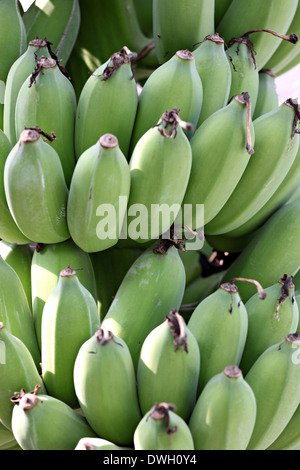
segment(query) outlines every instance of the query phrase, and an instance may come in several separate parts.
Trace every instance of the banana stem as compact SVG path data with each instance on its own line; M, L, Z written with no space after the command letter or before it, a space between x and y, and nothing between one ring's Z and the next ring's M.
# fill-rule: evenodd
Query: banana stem
M173 342L175 349L175 351L179 350L182 345L185 352L188 353L187 336L185 329L185 323L183 318L176 309L172 309L165 319L169 325L173 336Z
M281 293L281 294L277 302L277 305L275 313L274 318L279 319L279 311L281 303L286 300L289 296L290 292L289 293L290 289L294 289L294 285L292 281L293 277L294 276L289 276L285 273L284 275L278 282L282 284Z
M254 150L252 144L251 134L250 130L251 116L251 104L250 97L248 92L245 92L240 95L238 95L235 99L241 103L246 105L247 109L246 131L246 138L247 142L246 147L247 151L251 156L254 152Z
M167 427L166 431L168 435L172 434L177 431L177 425L172 428L170 427L170 423L169 410L173 411L177 410L176 409L175 405L165 402L161 402L163 403L156 403L151 409L149 415L152 419L157 420L162 420L166 419L167 423Z
M255 280L241 277L237 277L232 279L228 282L231 284L231 283L233 284L237 281L248 282L253 284L256 286L259 296L260 299L265 299L267 295L266 293L259 282Z
M283 35L272 30L268 29L255 29L249 31L242 36L245 36L246 37L253 33L260 32L266 32L271 34L275 36L281 38L279 39L285 40L292 43L292 44L296 44L298 41L298 37L296 34L292 33L288 35Z
M285 101L285 104L293 108L295 112L295 115L293 125L293 129L291 137L293 139L296 133L299 134L300 132L300 131L298 128L298 122L300 119L300 111L298 101L299 100L290 98Z

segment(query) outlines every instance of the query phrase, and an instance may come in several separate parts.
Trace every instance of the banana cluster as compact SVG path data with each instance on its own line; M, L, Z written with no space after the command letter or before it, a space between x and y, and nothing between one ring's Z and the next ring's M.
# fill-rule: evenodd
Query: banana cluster
M36 1L24 12L18 1L2 0L0 7L0 290L0 450L300 450L300 315L300 190L300 109L296 96L279 103L275 78L299 63L300 5L299 0L228 0L66 0Z

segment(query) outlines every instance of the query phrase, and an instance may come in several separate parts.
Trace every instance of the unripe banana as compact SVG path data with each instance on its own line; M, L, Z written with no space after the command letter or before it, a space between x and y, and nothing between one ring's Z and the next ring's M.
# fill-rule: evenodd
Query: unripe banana
M99 325L99 316L96 302L92 295L79 281L75 270L68 267L61 271L57 285L51 293L46 301L44 306L41 327L41 350L42 374L44 382L49 394L63 401L73 408L78 406L78 402L73 381L73 372L75 360L79 349L84 342L94 334Z
M231 67L224 48L224 40L217 33L206 36L204 39L193 51L196 67L201 79L203 90L203 100L199 119L196 127L198 127L212 114L221 108L227 105L230 96L231 78ZM250 92L251 101L252 96Z
M232 0L214 0L215 2L215 11L214 15L215 25L218 25L225 13L229 7Z
M124 219L126 215L127 206L130 189L130 172L128 163L120 148L117 136L110 134L103 134L99 140L82 154L76 165L73 173L69 192L67 208L67 219L69 231L74 242L83 250L89 253L103 251L117 244L120 236Z
M295 412L290 420L286 426L276 439L272 443L266 450L300 450L300 434L299 430L300 426L300 406L298 406Z
M12 149L12 147L6 134L0 129L0 172L1 176L0 193L0 208L1 212L0 225L0 238L12 243L16 243L20 245L26 244L30 242L30 241L20 230L16 224L9 209L6 198L4 184L4 170L5 164L7 157Z
M246 450L254 428L256 417L256 400L252 390L244 378L241 369L235 365L230 366L226 366L223 371L212 377L203 390L197 401L188 424L192 434L196 450Z
M112 442L109 441L101 438L83 438L78 441L78 442L74 450L87 450L85 451L94 450L98 450L103 451L110 450L114 451L121 450L129 450L129 448L123 447L118 446Z
M74 384L79 403L83 413L91 427L98 435L118 445L132 445L134 432L142 416L139 406L137 394L135 372L130 352L125 342L104 328L99 328L93 336L83 343L78 352L74 367Z
M280 343L272 345L262 354L258 358L245 377L246 382L250 385L255 395L257 406L257 414L254 429L247 450L264 450L269 447L282 432L292 417L299 405L300 383L299 350L300 343L299 338L299 333L287 335Z
M54 132L55 138L51 141L51 145L57 152L61 162L67 186L69 186L72 175L75 165L75 155L74 142L76 107L76 96L72 84L54 58L42 56L37 62L35 69L30 76L26 78L19 91L15 107L15 126L16 136L17 140L25 127L33 127L37 125L46 132L50 133Z
M263 303L260 301L258 294L254 294L245 304L246 309L248 316L248 329L246 341L240 364L240 368L242 369L244 376L246 375L256 360L268 347L281 341L282 338L291 333L297 331L299 319L299 309L294 296L294 285L292 281L292 277L285 274L277 283L264 289L267 296Z
M130 57L125 48L121 50L113 54L107 61L97 68L87 80L81 92L78 102L75 126L75 148L77 161L83 152L95 144L100 137L107 133L115 135L118 138L120 149L127 158L130 140L136 114L138 102L138 97L136 83L132 73Z
M255 233L247 233L244 235L238 237L230 236L230 231L229 234L210 235L206 235L206 240L217 250L223 252L236 253L240 253L247 245L253 237Z
M277 71L277 76L281 76L282 75L293 68L299 64L300 56L300 52L298 52L296 56L283 67L281 69Z
M262 69L259 73L259 83L257 99L253 115L253 120L267 113L276 109L279 105L279 97L277 92L276 83L276 75L269 69Z
M186 280L186 287L191 284L194 280L200 276L202 272L202 268L200 260L200 254L199 250L188 250L186 251L179 251L179 254L181 258L185 268Z
M174 308L179 309L184 292L185 284L185 269L175 246L171 246L166 250L155 244L155 248L148 248L139 256L129 269L120 286L108 311L104 318L101 326L112 332L115 336L119 337L125 341L131 353L136 368L139 356L142 344L148 334L163 321L167 312Z
M85 418L62 401L51 396L37 393L39 388L37 385L32 392L27 392L23 389L12 398L14 405L12 416L12 430L16 440L23 450L74 450L79 440L85 437L98 437L88 424Z
M143 417L136 428L134 435L134 446L135 450L194 450L194 445L191 432L186 422L175 412L177 408L172 404L164 402L160 403L156 403Z
M28 348L32 356L37 367L39 368L40 360L40 352L36 336L32 315L22 283L15 270L0 256L0 275L1 293L0 316L0 320L5 326L10 333L20 339Z
M126 222L126 226L128 237L140 243L144 243L150 240L156 240L168 231L174 222L180 226L185 225L184 221L176 221L177 216L181 219L181 206L190 176L192 161L192 152L190 143L181 126L189 127L189 123L182 122L177 108L165 112L155 126L147 131L138 141L133 151L129 164L131 179L131 183Z
M149 38L153 38L153 0L145 0L141 3L140 0L133 0L134 6L135 11L138 19L139 24L143 33Z
M93 266L89 254L79 248L71 238L63 242L55 244L41 245L37 245L33 253L31 271L32 306L32 310L36 333L39 345L41 345L41 324L43 309L47 299L57 284L59 279L60 273L65 267L70 265L74 269L76 269L77 276L81 284L90 291L97 302L97 289Z
M9 332L4 323L0 322L0 383L0 421L7 429L11 431L11 422L13 405L10 399L16 390L19 390L22 386L31 389L38 383L40 387L39 393L47 394L47 392L42 379L30 352L24 343L18 338Z
M255 157L251 158L248 165L231 195L217 215L205 227L206 233L215 235L231 232L246 222L261 209L274 193L284 179L295 160L299 144L298 136L295 131L299 117L299 106L297 100L288 99L275 110L256 119L253 123L255 138Z
M202 105L203 97L203 89L200 77L197 71L193 54L187 50L178 50L170 59L159 67L155 69L146 81L139 96L139 101L130 147L132 152L139 139L152 127L156 125L163 113L176 107L180 112L181 120L192 124L195 130L198 121Z
M13 447L16 443L13 433L0 422L0 450L5 450L8 448Z
M151 404L164 401L172 403L176 406L176 413L186 421L188 420L196 403L198 382L200 369L200 354L198 344L194 336L186 326L184 319L174 308L166 317L164 322L150 332L143 343L140 354L137 370L137 385L139 401L143 416L151 408Z
M193 50L195 44L203 40L208 35L214 33L214 0L208 2L204 0L189 0L185 2L178 0L167 0L163 1L157 0L153 0L153 35L156 53L159 63L163 63L170 59L178 50L184 49Z
M13 147L6 160L4 170L4 188L9 209L17 225L24 235L32 241L42 243L57 243L67 240L70 236L67 224L66 211L68 194L68 190L65 180L62 166L57 152L40 137L40 133L35 129L25 129L20 136L19 142Z
M182 205L185 215L184 204L194 207L195 203L204 204L204 231L206 231L206 226L219 212L230 196L246 168L253 152L254 133L250 113L251 101L247 92L234 98L228 105L218 110L212 115L197 129L190 142L192 151L192 168L187 188ZM184 223L193 229L197 229L197 211L193 210L191 220ZM219 133L219 139L216 138L216 128ZM220 146L221 138L224 142Z

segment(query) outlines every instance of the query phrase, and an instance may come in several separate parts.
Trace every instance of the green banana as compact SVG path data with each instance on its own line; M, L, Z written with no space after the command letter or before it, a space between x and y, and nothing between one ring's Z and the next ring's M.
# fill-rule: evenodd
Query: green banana
M173 404L165 402L157 403L143 416L136 429L134 435L134 450L154 450L158 451L173 450L194 450L194 444L191 432L186 422L175 412L176 408Z
M285 274L277 283L264 289L267 296L264 302L260 301L258 294L254 294L245 304L248 317L248 329L246 341L241 360L240 366L245 376L258 357L270 346L278 342L287 335L296 332L299 320L299 309L294 294L294 285L292 281L292 277Z
M123 279L110 307L102 322L101 326L112 332L115 336L119 337L125 341L131 353L135 367L137 366L139 356L142 344L148 334L163 321L166 314L173 308L179 309L185 289L185 269L176 247L172 244L167 250L162 243L145 250L134 262Z
M203 390L197 401L189 421L189 425L193 438L196 450L246 450L254 428L256 417L256 400L253 392L251 388L244 378L241 369L235 365L230 366L226 366L223 371L212 377Z
M67 212L67 221L70 234L75 243L86 252L97 252L105 250L117 244L121 233L123 222L126 216L127 206L130 189L130 172L127 160L120 148L118 138L114 135L106 133L96 143L82 153L76 165L73 173L68 197Z
M23 234L31 241L42 243L57 243L67 240L70 236L67 224L66 212L68 192L60 159L56 151L42 139L39 131L34 128L22 130L18 144L13 147L6 160L4 170L4 183L5 193L9 209L16 223Z
M77 161L83 152L92 146L103 135L107 133L115 135L118 139L120 148L124 155L128 158L128 150L138 104L138 97L136 83L132 73L130 56L124 48L113 54L107 61L96 69L87 80L81 92L78 102L75 125L75 147Z
M145 83L139 96L136 118L133 129L130 147L130 154L139 140L149 129L157 124L163 113L176 107L180 112L180 116L183 121L191 123L195 130L199 118L203 99L203 88L201 80L196 67L194 55L189 50L178 50L169 60L154 70Z
M5 323L0 322L0 346L1 350L0 371L1 380L0 383L0 422L10 431L12 430L11 425L13 406L10 399L14 392L22 387L22 386L31 389L38 383L40 386L40 393L48 394L42 379L31 354L24 342L10 332L6 327Z
M16 443L13 433L9 430L0 422L0 450L5 450L8 448L13 447Z
M78 407L78 402L73 381L73 372L75 360L79 349L83 343L96 331L100 323L98 310L96 301L92 295L80 282L74 269L68 267L60 272L58 283L47 299L44 306L41 325L41 350L42 374L44 382L49 394L63 401L73 408Z
M51 52L50 43L45 39L39 39L38 37L29 41L27 49L12 65L8 73L6 83L4 99L5 105L4 104L3 127L4 132L9 139L12 146L14 146L17 142L15 127L15 108L18 95L20 89L27 77L30 76L36 65L36 61L42 56L50 57L49 47Z
M202 270L200 259L200 251L198 250L188 250L186 251L179 251L179 254L181 258L185 268L186 280L186 287L191 284L194 280L200 276L201 276Z
M98 437L88 424L85 418L62 401L48 395L38 393L39 386L36 386L32 392L27 392L23 388L19 393L15 393L11 399L14 404L12 415L12 430L17 442L23 450L74 450L79 440L85 437Z
M74 89L71 82L66 76L55 58L42 56L37 62L33 72L30 76L26 78L19 91L15 107L15 124L16 136L17 140L25 127L33 127L37 125L46 132L50 133L54 132L55 138L51 140L51 145L57 152L61 162L67 186L69 186L72 175L75 165L75 155L74 142L76 107L76 97Z
M274 193L284 179L295 160L299 144L299 136L295 133L299 115L299 106L297 100L288 99L276 109L256 119L253 123L255 138L255 155L250 161L231 195L218 213L205 227L205 233L215 235L231 232L246 222L261 209Z
M253 121L262 115L274 110L279 106L279 98L276 87L276 75L269 69L262 69L259 73L259 83L257 99L255 109L254 107Z
M280 76L287 72L298 65L300 60L300 52L298 52L298 54L289 62L279 70L277 72L277 76Z
M190 176L192 161L192 152L190 143L181 126L189 127L189 123L182 122L180 118L178 108L165 111L155 126L147 131L138 141L132 153L129 165L131 182L125 230L128 237L140 243L144 243L150 240L155 240L167 232L174 223L180 226L186 223L181 220L181 206Z
M295 412L290 420L286 426L276 439L272 443L266 450L300 450L300 437L299 430L300 420L299 422L300 416L300 406L298 406Z
M129 448L117 446L116 444L105 439L99 438L95 437L97 438L83 438L79 440L74 450L100 450L104 451L109 450L115 451L120 450L129 450Z
M66 266L71 266L76 269L77 276L81 284L90 291L97 302L97 287L92 262L89 255L77 246L71 238L61 243L42 245L37 244L32 256L31 275L32 305L32 310L36 333L39 345L41 346L41 325L43 309L46 301L58 282L60 273Z
M18 338L26 345L32 356L37 367L39 368L40 360L40 352L36 336L32 315L23 286L15 270L0 256L0 279L2 294L1 293L0 312L0 320L5 326L10 333Z
M198 127L212 114L221 108L227 105L230 96L231 80L231 67L224 48L224 40L217 33L206 36L204 39L193 51L196 67L201 79L203 90L203 100L197 127ZM252 96L250 92L251 100Z
M236 253L240 253L247 245L253 237L255 232L247 233L243 235L235 237L230 235L230 231L229 234L211 235L206 235L207 241L216 249L223 252Z
M297 246L300 234L300 199L279 208L265 223L255 234L253 238L238 257L231 265L223 277L223 283L237 276L249 278L253 277L264 286L268 287L276 283L281 277L283 273L288 273L293 276L300 268L300 259L297 250ZM246 283L240 286L240 293L245 303L253 294L253 290Z
M251 108L251 101L247 92L237 96L226 106L218 110L212 115L197 129L190 142L192 151L192 168L187 188L182 205L185 215L184 205L195 207L195 203L204 204L204 230L206 234L206 225L216 216L232 193L249 163L253 150L253 142L256 138L253 129L250 112ZM195 219L197 211L193 210L190 222L184 222L193 229L199 228ZM216 131L219 135L216 139ZM220 145L221 140L225 141Z
M290 0L283 2L279 2L276 0L272 0L263 3L259 0L252 0L250 6L248 0L233 0L221 20L215 27L227 44L233 38L239 37L247 32L258 29L267 29L280 32L282 34L286 33L293 19L298 4L298 0ZM253 41L253 48L256 53L256 59L258 71L262 69L274 53L281 43L282 39L268 35L266 37L262 31L254 35Z
M175 54L177 50L186 49L192 51L195 44L203 40L206 36L214 33L214 0L208 2L204 0L189 0L183 3L181 0L167 0L163 1L157 0L153 0L153 36L155 47L155 51L160 64L166 62Z
M85 417L93 430L104 439L111 441L118 445L132 445L134 432L142 416L139 406L137 393L135 372L130 352L125 342L104 328L99 328L93 336L83 343L78 352L74 367L74 384L79 403ZM115 389L115 395L112 394Z
M54 51L61 63L65 66L70 56L79 32L81 15L80 14L80 9L78 0L48 0L37 0L24 12L23 17L27 38L27 42L34 37L47 37L52 41Z
M176 413L187 422L196 403L198 382L200 370L200 353L197 341L194 336L187 327L183 318L174 308L166 317L164 322L150 332L144 341L140 353L137 370L137 387L140 406L144 416L151 407L151 404L164 401L172 403L176 406Z
M299 348L300 342L298 333L288 335L279 343L272 345L260 355L245 377L246 382L250 385L255 395L257 406L257 412L255 425L247 450L266 450L278 437L291 419L296 410L299 405L300 381L299 352Z
M153 38L153 0L143 0L143 3L139 0L133 0L135 10L138 20L141 29L145 36L150 37L148 38Z
M225 13L229 7L232 0L214 0L215 2L215 6L214 19L215 25L218 25Z
M9 140L5 133L0 129L0 172L1 176L0 193L0 208L1 212L0 223L0 238L12 243L15 243L19 245L28 244L30 241L20 230L16 224L14 219L9 209L5 193L4 182L4 169L6 160L12 148Z

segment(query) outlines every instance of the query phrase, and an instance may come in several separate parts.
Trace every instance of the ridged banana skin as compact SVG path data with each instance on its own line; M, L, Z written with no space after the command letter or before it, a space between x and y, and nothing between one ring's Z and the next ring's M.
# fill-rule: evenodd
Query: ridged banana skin
M49 394L63 401L73 408L78 407L78 402L73 381L73 372L75 360L79 349L83 343L95 333L99 325L99 316L97 304L91 293L82 285L78 279L76 271L67 268L61 272L57 285L51 293L46 301L43 311L41 326L41 350L42 374L44 382Z
M150 411L145 414L139 423L134 434L134 450L154 450L158 451L173 450L194 450L194 444L191 432L186 422L174 411L169 410L168 414L168 418L158 420L154 419L150 415ZM176 429L175 432L168 432L169 427L171 429Z
M0 367L1 378L0 387L0 421L8 430L12 431L11 422L13 408L13 404L10 400L14 393L22 388L33 390L37 383L40 387L39 393L47 394L47 392L42 379L30 352L24 343L18 338L9 332L4 323L0 322L0 345L2 353Z
M40 129L49 134L54 133L57 138L48 144L57 152L61 162L67 187L69 187L76 160L75 159L74 137L75 133L76 99L75 91L69 79L62 73L54 60L46 58L43 64L41 73L36 77L36 81L29 89L30 77L26 78L19 91L15 108L15 121L16 139L19 140L20 135L25 127L33 127L38 125Z
M189 141L181 127L177 126L176 133L170 137L166 137L160 133L161 125L148 130L138 141L133 151L129 164L131 182L127 213L126 226L128 237L140 243L144 243L151 240L157 240L163 234L169 230L173 223L177 224L177 216L182 219L181 205L187 188L190 176L192 163L192 149ZM145 212L140 213L140 204L145 208ZM168 212L160 217L164 210L165 206ZM186 223L181 220L180 226Z
M33 251L31 270L32 311L36 333L39 345L41 346L41 325L43 310L46 301L49 296L58 283L60 272L68 266L77 270L77 276L81 284L90 291L97 302L97 287L94 273L94 269L89 254L80 249L71 238L64 242L53 244L48 244L37 248Z
M246 450L248 444L254 428L256 417L256 400L253 392L251 388L245 380L242 374L238 375L230 375L230 369L239 369L236 367L228 366L221 372L212 377L203 390L197 401L188 424L192 434L196 450Z
M251 8L247 0L233 0L222 19L216 27L216 31L224 38L227 44L233 38L239 37L251 30L256 29L269 29L282 34L286 33L293 19L298 4L298 0L291 0L284 2L279 2L275 0L268 1L263 4L258 0L251 1ZM261 70L272 56L281 43L282 40L270 34L262 32L263 33L255 33L249 36L256 54L257 69Z
M195 62L197 70L200 76L203 88L203 100L200 114L197 126L198 127L212 114L221 108L227 105L230 94L231 82L231 67L225 52L224 40L215 34L205 38L198 47L192 51L195 58Z
M92 428L102 438L113 442L118 445L131 445L133 441L133 434L142 416L138 402L135 372L130 352L125 342L116 336L103 342L94 335L83 343L78 352L74 367L74 384L79 403L84 415Z
M297 251L297 245L300 234L300 224L299 220L300 214L300 199L285 205L278 209L258 231L243 251L226 272L223 279L223 283L237 276L255 279L265 288L275 284L281 277L283 272L293 276L300 268L300 258ZM254 293L253 286L241 282L239 289L243 301L246 302Z
M81 438L88 437L98 437L88 424L85 418L62 401L51 396L42 394L38 395L29 394L27 393L24 400L29 396L31 402L36 400L35 405L30 409L23 409L22 403L14 405L12 416L12 429L16 440L23 450L73 450Z
M28 131L24 130L18 143L13 147L6 160L4 170L4 183L5 193L9 209L17 225L21 231L29 240L39 243L57 243L67 240L70 236L67 224L66 211L68 194L68 190L65 180L62 166L58 155L54 148L50 147L35 131ZM27 141L27 135L33 133L33 141Z
M0 256L0 276L2 295L1 293L0 314L0 319L3 323L9 332L21 340L26 345L33 357L35 364L39 369L40 359L40 352L36 336L32 315L23 286L15 270Z
M180 110L180 118L184 121L191 123L195 130L199 118L203 100L203 88L201 80L196 68L194 56L188 51L184 51L183 58L178 57L178 52L182 57L182 52L178 51L166 62L159 67L155 69L146 81L139 96L137 112L130 145L130 153L132 153L135 146L140 138L151 128L158 123L159 119L166 110L170 110L175 107ZM192 134L187 135L190 138Z
M153 37L157 56L159 63L163 63L170 59L175 54L177 50L184 49L193 50L196 44L203 40L208 34L213 34L215 30L214 19L214 0L207 2L204 0L189 0L185 2L178 0L166 0L162 2L159 0L153 0Z
M118 139L110 134L105 134L91 147L83 153L77 163L73 173L68 197L67 212L67 221L70 234L75 243L82 249L89 253L103 251L117 244L120 236L124 219L127 213L127 206L131 183L129 166L125 156L119 146ZM106 140L115 144L112 148L107 148L105 142Z
M14 219L9 209L5 193L4 182L4 169L6 160L12 148L9 140L5 133L0 129L0 171L1 175L0 194L0 208L1 212L0 225L0 238L7 241L11 243L16 243L20 245L28 244L30 241L20 230L16 224Z
M133 128L137 110L138 102L138 97L136 83L133 76L130 62L124 62L120 67L116 69L108 79L103 80L103 74L107 66L111 67L112 63L109 59L94 71L89 77L85 83L78 100L75 125L75 148L77 161L83 152L95 144L100 137L106 133L110 133L116 136L121 150L127 158L128 154L131 135Z
M295 115L295 111L284 102L275 110L256 119L253 123L255 137L254 154L235 188L229 198L221 209L205 228L206 233L215 235L231 232L245 223L259 211L275 192L284 179L295 160L299 144L297 136L292 137Z
M267 113L276 109L279 105L279 97L277 92L276 83L276 76L270 69L264 69L259 72L259 83L258 94L255 108L254 109L253 118L254 120L263 115Z
M136 369L142 344L148 334L163 321L166 314L173 308L179 309L185 289L185 272L184 267L176 248L172 246L165 254L153 253L152 247L145 250L136 260L129 269L120 286L109 309L102 322L101 326L126 342L132 356Z
M233 0L215 0L215 10L214 17L215 25L218 25L224 15L229 7L232 1Z
M280 76L286 72L290 70L294 67L298 65L300 60L300 52L298 52L298 53L291 61L287 63L284 67L280 68L281 69L277 71L277 76Z
M282 284L278 282L277 283L264 289L267 295L263 302L259 298L258 294L254 294L245 304L248 316L248 329L246 341L241 360L240 365L244 375L246 375L256 360L267 348L281 341L282 338L291 333L297 331L299 319L299 308L295 300L293 287L288 287L289 296L281 302L277 318L276 313L278 299L281 297L281 292Z
M196 339L200 350L200 372L198 386L198 396L202 392L204 387L213 376L223 371L226 366L230 364L239 365L242 355L247 336L248 322L247 311L238 291L234 292L229 292L226 285L221 284L218 289L203 300L196 308L193 312L187 324L187 326Z
M300 406L298 406L296 410L291 419L281 433L277 438L266 450L300 450L300 435L299 431L300 425Z
M247 137L246 133L247 123L247 106L235 99L226 106L212 114L196 131L190 141L192 152L192 168L187 188L182 205L185 214L184 205L204 204L204 232L206 233L207 224L216 216L229 198L242 176L252 157L247 150ZM196 211L193 209L190 223L184 222L193 229L197 229ZM250 128L253 144L255 137L255 133L250 119ZM216 129L218 129L218 138L216 138Z
M299 339L297 333L284 338L280 343L270 346L257 360L253 365L245 377L246 382L250 385L255 395L257 406L257 414L254 428L247 450L265 450L277 439L288 423L299 406L300 380L299 355Z
M23 19L26 31L27 41L37 36L42 38L47 37L47 39L53 43L52 49L60 61L65 66L70 56L76 41L79 31L81 18L79 2L78 0L50 0L43 1L37 0L23 13Z
M142 346L137 369L137 385L139 401L142 413L144 416L154 403L167 401L166 402L173 403L176 407L176 413L187 422L196 403L198 382L200 369L200 353L197 341L184 323L184 331L186 335L186 339L187 351L183 346L174 347L171 326L166 320L163 323L151 331L144 341Z
M78 441L78 442L74 450L78 450L76 451L83 450L97 450L101 451L110 450L114 451L121 450L130 450L129 448L123 447L118 446L112 442L109 441L101 438L83 438Z

